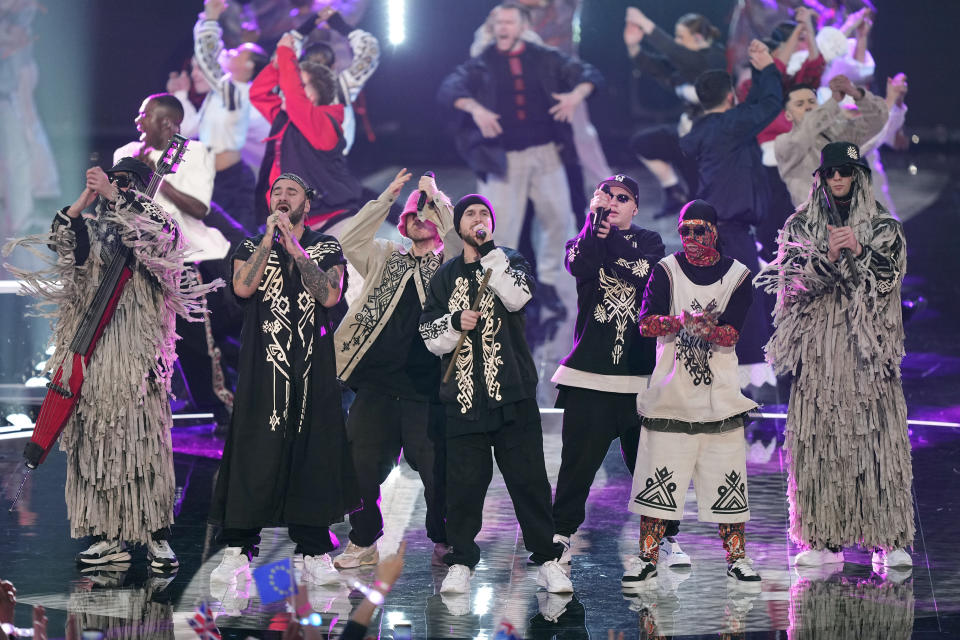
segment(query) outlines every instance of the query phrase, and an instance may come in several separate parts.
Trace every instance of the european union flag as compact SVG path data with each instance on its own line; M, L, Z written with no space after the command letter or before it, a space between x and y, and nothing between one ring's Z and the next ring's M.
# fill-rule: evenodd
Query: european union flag
M297 587L291 560L289 558L255 569L253 573L261 603L266 604L280 600L297 593Z

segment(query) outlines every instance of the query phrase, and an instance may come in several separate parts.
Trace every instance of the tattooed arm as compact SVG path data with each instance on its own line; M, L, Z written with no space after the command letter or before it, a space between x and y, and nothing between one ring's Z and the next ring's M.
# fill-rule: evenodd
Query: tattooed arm
M241 298L249 298L255 294L262 280L272 247L272 240L273 232L268 222L268 228L261 241L254 251L246 260L234 259L233 268L234 272L232 283L235 295Z
M335 306L340 300L342 290L344 267L339 264L334 265L325 271L303 250L294 254L293 256L301 275L301 281L308 292L323 306L329 308Z

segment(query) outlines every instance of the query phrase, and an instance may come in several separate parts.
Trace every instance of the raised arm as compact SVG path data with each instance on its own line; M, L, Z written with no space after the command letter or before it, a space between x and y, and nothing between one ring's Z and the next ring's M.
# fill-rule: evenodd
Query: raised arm
M339 78L348 92L348 100L352 103L379 65L380 49L378 39L373 35L363 30L352 28L343 18L339 12L333 11L328 7L319 13L318 20L326 19L328 26L347 38L351 48L352 60L348 68L340 73Z
M530 266L519 252L511 252L509 258L503 249L495 247L492 239L479 247L481 267L485 270L489 268L492 271L488 286L501 301L508 311L513 312L519 311L532 299L535 286L535 282Z

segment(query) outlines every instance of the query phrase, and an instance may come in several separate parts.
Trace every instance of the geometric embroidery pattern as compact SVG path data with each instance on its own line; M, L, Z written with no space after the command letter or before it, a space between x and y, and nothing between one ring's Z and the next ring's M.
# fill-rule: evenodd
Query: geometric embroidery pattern
M654 477L646 479L644 489L634 498L634 502L649 507L666 511L673 511L678 507L674 498L674 494L677 488L676 483L672 482L674 472L669 470L665 467L655 469Z
M715 503L711 506L711 510L716 513L725 514L730 514L743 513L748 511L748 507L746 493L746 486L738 472L734 470L725 475L725 485L717 488L719 496Z

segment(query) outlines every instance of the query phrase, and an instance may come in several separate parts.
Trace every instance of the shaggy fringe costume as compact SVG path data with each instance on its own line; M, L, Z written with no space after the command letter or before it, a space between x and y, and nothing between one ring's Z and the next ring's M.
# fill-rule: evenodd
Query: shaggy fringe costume
M203 295L224 284L220 280L202 286L184 275L184 254L177 225L153 201L140 194L122 193L114 213L99 205L96 220L69 219L62 211L56 218L51 232L14 240L4 247L4 255L22 246L44 261L45 268L32 272L5 266L24 283L25 293L41 299L35 306L38 315L55 319L52 338L55 351L45 367L46 375L64 365L64 379L69 379L72 360L71 341L95 293L113 252L109 248L119 241L132 248L134 257L133 276L125 286L114 316L105 329L87 366L80 399L61 436L60 447L67 452L66 500L73 538L94 535L136 543L148 543L152 533L173 524L174 479L171 434L172 418L168 398L175 355L175 315L199 322L205 312ZM89 256L78 265L75 253L84 225L89 239ZM40 246L56 249L55 259Z
M914 626L914 614L915 604L912 580L902 584L888 581L878 585L871 581L849 581L843 578L839 583L832 580L823 582L802 580L791 588L790 599L790 626L787 636L789 640L818 640L826 637L835 640L882 640L911 637Z
M902 225L875 201L867 174L856 168L848 221L864 251L855 262L861 283L855 289L850 283L847 262L832 263L826 258L828 244L827 207L822 190L816 184L810 200L788 219L779 237L779 256L755 278L755 285L778 295L773 321L777 330L766 347L767 358L779 374L794 374L786 428L786 444L789 455L790 536L797 543L814 547L858 545L890 549L911 546L914 536L911 451L906 426L906 406L902 390L900 364L905 351L899 290L906 268L906 248Z

